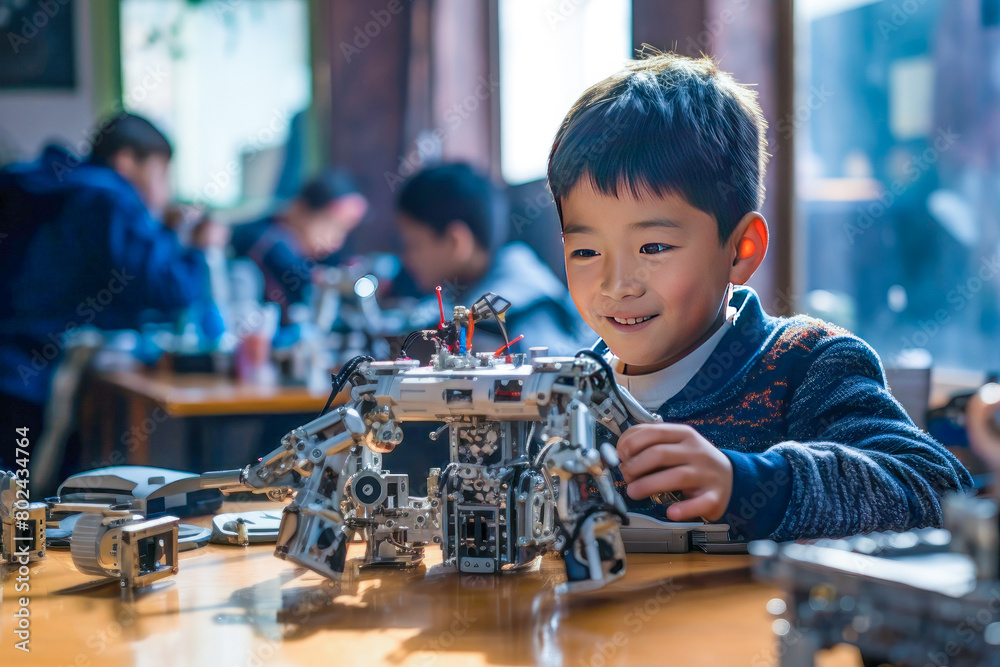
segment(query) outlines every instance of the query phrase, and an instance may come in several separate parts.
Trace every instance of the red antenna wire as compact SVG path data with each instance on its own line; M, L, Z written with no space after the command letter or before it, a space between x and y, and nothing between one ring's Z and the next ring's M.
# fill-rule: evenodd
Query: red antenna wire
M437 285L436 290L436 294L439 307L440 315L440 319L439 328L443 328L445 323L445 319L443 303L442 296L442 287Z
M493 356L500 356L503 351L519 341L524 338L523 334L517 337L506 344L497 349Z

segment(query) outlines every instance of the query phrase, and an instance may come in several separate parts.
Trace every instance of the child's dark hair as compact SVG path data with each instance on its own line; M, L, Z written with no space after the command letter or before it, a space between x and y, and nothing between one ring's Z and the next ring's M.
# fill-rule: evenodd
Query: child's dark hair
M476 242L487 252L491 252L499 246L504 229L503 224L506 220L506 200L486 176L464 163L450 163L427 168L410 178L402 187L397 200L398 210L434 230L441 237L453 221L462 221L468 226Z
M357 186L349 173L340 168L332 167L324 170L307 181L299 190L298 198L309 210L316 211L324 208L331 203L345 196L359 193Z
M725 243L744 214L760 209L764 194L763 180L766 162L766 125L754 91L737 83L708 57L696 59L671 54L656 53L628 64L625 69L587 89L564 118L549 154L548 182L562 220L562 201L582 178L587 177L598 192L617 197L619 188L628 188L634 197L675 195L716 218L721 243Z
M89 161L101 165L108 165L115 154L122 150L128 149L132 151L136 159L141 161L154 154L170 159L173 151L170 143L161 131L145 118L130 113L124 113L104 119L96 128Z

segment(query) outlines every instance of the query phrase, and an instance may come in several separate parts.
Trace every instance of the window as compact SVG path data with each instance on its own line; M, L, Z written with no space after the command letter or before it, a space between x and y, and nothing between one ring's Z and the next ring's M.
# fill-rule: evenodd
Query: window
M285 156L284 148L293 119L311 104L309 53L308 9L306 0L205 1L177 0L121 0L123 99L125 110L144 115L164 129L177 148L172 166L174 192L180 199L228 208L255 199L267 199L273 194Z
M996 111L1000 95L1000 3L921 2L804 0L796 3L797 59L795 115L798 207L806 243L803 310L846 326L872 344L889 366L915 356L934 365L984 370L1000 368L1000 130Z
M562 119L573 103L589 86L617 71L632 54L631 0L500 0L499 13L501 172L508 184L519 184L544 178L549 148Z

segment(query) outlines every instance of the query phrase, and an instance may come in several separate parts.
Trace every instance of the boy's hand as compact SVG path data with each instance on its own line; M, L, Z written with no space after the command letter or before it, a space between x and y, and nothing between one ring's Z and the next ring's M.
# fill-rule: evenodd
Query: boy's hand
M1000 385L991 383L984 386L977 392L971 396L966 408L966 429L968 434L970 446L996 474L1000 475L1000 434L996 427L998 411L1000 407Z
M196 247L203 249L214 248L224 248L229 241L231 229L228 226L218 223L209 218L204 218L193 228L191 236L191 244Z
M629 496L635 499L644 498L660 492L683 491L686 499L668 507L667 515L671 520L680 521L702 518L711 521L721 519L732 495L733 477L732 463L722 452L690 426L679 424L642 424L628 428L618 441L617 450L621 460L619 468L628 484L627 491Z

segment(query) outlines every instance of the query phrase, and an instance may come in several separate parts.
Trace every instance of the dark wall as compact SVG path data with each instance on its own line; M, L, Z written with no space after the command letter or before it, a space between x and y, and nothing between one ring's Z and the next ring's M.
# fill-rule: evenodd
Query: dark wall
M385 0L333 0L323 4L325 15L319 19L325 22L328 41L331 121L330 150L331 161L346 167L354 173L371 206L363 228L356 235L356 251L388 250L393 247L392 208L395 186L401 175L400 157L402 153L408 79L410 27L414 3L400 2L398 14L389 13Z

